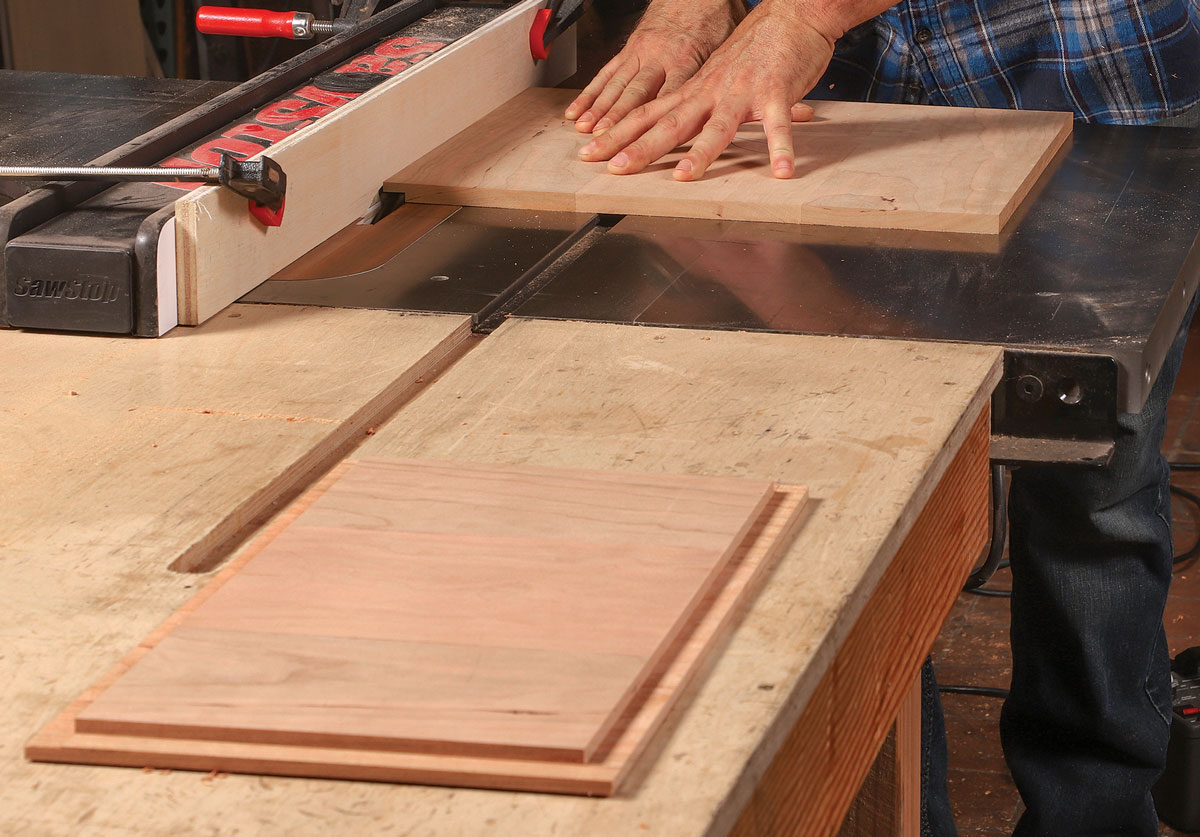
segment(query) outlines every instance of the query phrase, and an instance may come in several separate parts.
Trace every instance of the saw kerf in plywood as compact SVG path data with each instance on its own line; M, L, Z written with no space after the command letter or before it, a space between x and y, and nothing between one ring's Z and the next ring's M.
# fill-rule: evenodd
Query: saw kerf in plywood
M338 776L353 767L374 778L609 793L628 769L754 579L791 533L804 491L777 491L767 481L396 461L365 461L348 466L233 575L228 571L104 685L30 743L31 757L106 763L139 750L150 763L188 767L200 753L217 759L208 769L245 769L246 747L258 748L263 771ZM99 742L100 758L78 754L85 742ZM286 764L313 761L304 771Z
M992 234L999 233L1071 132L1072 115L1064 113L846 102L813 101L814 121L793 125L797 174L785 181L771 176L761 124L744 124L730 147L697 182L676 182L671 173L683 150L677 150L639 174L609 175L604 164L580 162L577 150L589 140L561 116L575 91L531 88L389 179L385 189L404 192L407 201L533 209Z

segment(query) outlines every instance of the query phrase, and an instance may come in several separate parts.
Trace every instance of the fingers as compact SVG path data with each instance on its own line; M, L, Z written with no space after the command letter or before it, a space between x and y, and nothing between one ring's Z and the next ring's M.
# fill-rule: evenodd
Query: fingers
M585 133L603 131L622 119L633 109L654 99L662 87L667 73L658 65L641 66L635 61L627 61L608 72L602 71L566 109L564 117L576 121L576 130Z
M792 122L808 122L812 120L815 114L813 108L806 103L800 102L791 106L790 113Z
M675 94L664 99L660 98L631 112L628 117L580 150L581 159L593 161L609 160L608 171L615 174L631 174L642 170L701 131L708 114L706 107L687 102Z
M675 167L673 177L680 181L692 181L700 179L707 169L720 155L735 137L740 121L732 111L717 111L709 118L688 151Z
M576 130L584 133L591 132L595 123L605 115L629 84L634 76L630 68L622 68L607 82L595 97L589 108L576 119Z
M700 179L736 136L741 120L733 108L713 109L713 104L700 104L697 99L672 93L633 109L610 130L595 134L595 139L580 150L580 158L586 161L609 161L608 171L618 174L631 174L642 170L674 149L696 137L690 149L678 163L673 173L675 180L691 181ZM788 107L777 100L763 107L763 122L773 176L784 179L793 176L795 169L792 123L812 120L813 109L802 102Z
M586 161L600 161L609 160L647 132L669 113L681 101L676 94L668 97L656 99L631 111L622 121L609 130L597 136L580 150L579 157Z
M794 151L792 129L794 107L790 107L782 101L776 99L765 105L762 122L769 152L772 173L776 178L787 179L794 175Z
M577 120L589 108L616 73L623 63L619 57L607 63L572 102L567 107L563 117L569 120Z
M609 171L618 174L631 174L644 169L701 132L708 114L707 109L690 104L684 104L671 110L664 115L638 139L626 146L609 163Z
M654 99L662 86L665 76L664 72L659 68L645 68L621 88L615 83L610 83L588 112L595 118L589 125L582 117L577 122L577 130L586 132L590 129L594 133L603 132L622 119L632 110Z
M667 71L665 79L659 92L659 96L675 92L695 74L690 68L684 67L676 67Z
M813 119L812 108L798 101L811 89L832 56L834 40L805 16L802 4L761 2L749 15L733 20L716 41L695 38L692 29L703 29L703 14L682 29L677 21L657 27L641 23L617 60L565 111L580 131L591 131L594 138L579 151L584 161L607 161L610 173L638 172L691 139L691 146L676 165L673 176L680 181L699 180L732 141L742 121L762 120L773 174L783 179L794 175L793 123ZM687 0L679 0L679 8L689 8Z

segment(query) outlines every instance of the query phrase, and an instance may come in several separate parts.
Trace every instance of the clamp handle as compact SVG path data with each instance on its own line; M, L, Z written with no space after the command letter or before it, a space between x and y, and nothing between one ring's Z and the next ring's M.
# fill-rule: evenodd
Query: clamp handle
M578 20L582 13L584 0L546 0L545 5L537 11L529 33L530 52L535 60L543 60L548 57L551 44L568 28Z
M535 60L545 60L549 54L549 45L546 38L549 24L552 18L553 10L547 6L537 11L529 34L530 51Z
M196 12L196 28L204 34L250 37L278 37L290 39L304 38L305 22L299 18L307 18L308 27L311 31L312 16L290 11L278 12L260 9L248 9L213 6L202 6Z

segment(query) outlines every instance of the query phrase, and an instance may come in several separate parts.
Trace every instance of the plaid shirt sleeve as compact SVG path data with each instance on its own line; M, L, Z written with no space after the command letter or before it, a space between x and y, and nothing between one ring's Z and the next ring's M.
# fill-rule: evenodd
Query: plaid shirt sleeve
M878 17L851 30L839 41L828 71L810 97L989 107L1072 111L1083 121L1140 125L1180 113L1200 100L1200 0L905 0Z

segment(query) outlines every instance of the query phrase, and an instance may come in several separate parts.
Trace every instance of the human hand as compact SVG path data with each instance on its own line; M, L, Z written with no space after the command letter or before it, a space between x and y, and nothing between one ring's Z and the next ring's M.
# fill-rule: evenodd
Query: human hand
M672 150L693 139L691 147L672 173L677 181L698 180L729 144L744 121L762 121L774 176L788 179L794 172L793 121L807 121L813 115L810 107L799 103L820 78L833 54L833 43L843 30L814 16L809 5L789 0L763 0L693 76L676 89L637 107L579 151L583 161L609 161L608 170L621 175L640 171Z
M661 95L675 91L701 67L710 54L724 42L745 14L741 0L653 0L622 50L598 72L596 76L566 109L565 118L575 120L578 131L600 133L623 118L633 109Z

